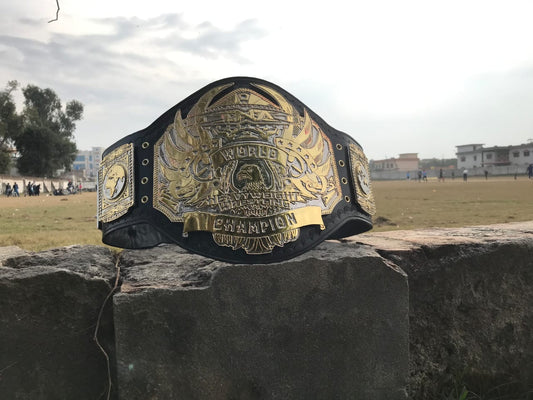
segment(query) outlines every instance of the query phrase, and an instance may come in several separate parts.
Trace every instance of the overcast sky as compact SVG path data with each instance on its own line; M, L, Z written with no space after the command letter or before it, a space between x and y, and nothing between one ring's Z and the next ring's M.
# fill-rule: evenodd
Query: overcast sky
M422 158L455 158L456 144L483 143L488 146L526 143L533 135L533 1L408 0L320 1L182 1L60 0L59 21L48 23L56 14L56 0L1 0L0 11L0 87L15 78L24 86L28 84L52 88L64 102L75 98L85 105L84 119L78 123L75 138L79 149L87 150L94 146L106 147L128 134L146 127L165 111L210 82L230 76L251 76L271 81L293 94L332 126L353 136L363 147L369 159L396 157L401 153L416 152Z

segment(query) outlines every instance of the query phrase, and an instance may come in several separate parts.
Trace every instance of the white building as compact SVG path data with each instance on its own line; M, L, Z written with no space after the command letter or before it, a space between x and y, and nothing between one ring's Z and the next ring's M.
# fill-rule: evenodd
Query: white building
M92 150L84 151L79 151L73 164L72 170L77 171L83 171L83 176L87 178L97 178L99 166L104 148L102 147L93 147Z
M526 166L533 163L533 142L526 144L506 146L497 146L486 148L481 144L475 144L461 145L457 146L457 166L458 170L467 169L484 168L492 166Z
M476 168L482 166L482 161L483 144L468 144L464 145L460 145L456 146L457 150L456 154L457 156L457 167L459 170Z

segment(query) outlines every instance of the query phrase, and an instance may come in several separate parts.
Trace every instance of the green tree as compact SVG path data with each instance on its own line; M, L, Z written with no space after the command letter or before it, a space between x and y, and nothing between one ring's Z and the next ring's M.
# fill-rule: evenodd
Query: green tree
M22 120L16 111L16 106L13 97L13 92L18 88L18 81L9 81L4 90L0 92L0 173L5 173L9 171L11 160L12 151L14 148L14 141L21 130L21 124Z
M57 94L51 89L42 89L34 85L27 85L22 91L24 96L23 125L22 132L15 139L15 144L20 156L17 161L17 167L21 173L39 176L52 176L60 169L70 170L77 153L76 145L72 138L76 127L75 121L81 120L83 115L83 104L75 100L68 102L64 110Z

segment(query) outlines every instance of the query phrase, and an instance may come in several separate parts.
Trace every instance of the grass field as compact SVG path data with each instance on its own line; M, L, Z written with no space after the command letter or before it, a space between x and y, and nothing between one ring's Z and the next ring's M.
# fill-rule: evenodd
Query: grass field
M44 195L33 197L8 198L4 196L0 197L0 246L15 245L28 250L41 250L61 246L75 244L102 244L100 231L96 227L96 192L65 196L50 196Z
M441 182L435 179L427 182L407 181L374 181L373 185L376 201L377 213L374 218L376 231L433 227L454 227L533 220L533 180L528 180L526 176L515 179L511 177L493 177L488 179L476 177L465 182L461 179L449 180Z
M419 183L415 181L374 181L373 186L376 199L377 212L374 217L375 225L374 231L379 231L433 227L452 227L533 220L533 181L520 176L516 181L512 177L493 178L487 180L480 178L469 179L466 183L458 179L441 182L434 180ZM80 195L60 196L47 196L14 198L0 197L0 246L15 245L25 249L34 251L72 244L101 244L101 233L96 227L96 193L84 193Z

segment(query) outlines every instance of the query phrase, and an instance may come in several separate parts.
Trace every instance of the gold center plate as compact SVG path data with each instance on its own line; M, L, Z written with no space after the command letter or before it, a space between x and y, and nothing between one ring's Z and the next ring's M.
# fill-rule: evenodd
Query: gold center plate
M154 207L175 222L184 222L184 235L191 231L200 230L211 232L217 244L235 249L242 248L249 254L263 254L271 252L274 246L281 246L298 238L300 227L308 225L317 225L324 229L322 215L330 214L341 198L340 184L330 141L305 110L302 117L280 93L266 86L256 84L254 89L242 88L227 91L232 85L221 85L207 92L192 108L184 120L179 109L173 122L154 146ZM213 102L214 97L226 90L226 94Z

